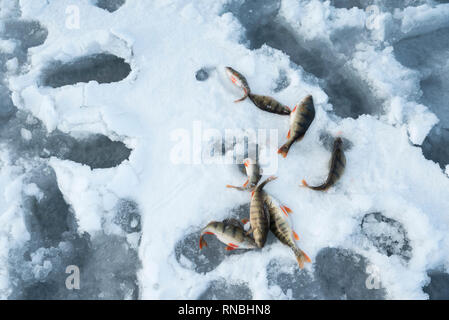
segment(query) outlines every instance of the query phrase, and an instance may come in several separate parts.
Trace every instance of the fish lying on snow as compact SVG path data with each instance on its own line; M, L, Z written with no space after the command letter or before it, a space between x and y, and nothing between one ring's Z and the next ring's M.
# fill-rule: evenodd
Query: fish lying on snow
M230 185L225 186L229 188L234 188L240 190L253 190L260 180L262 176L262 170L259 165L256 161L250 158L248 158L244 160L244 164L246 172L248 178L244 184L243 183L243 187L239 187Z
M250 221L251 227L247 234L253 234L253 237L256 243L257 247L262 248L265 244L270 224L270 218L269 214L265 211L264 206L264 194L263 189L266 184L271 181L275 180L278 177L272 176L264 181L255 188L252 193L250 205Z
M276 199L264 192L264 202L268 209L270 217L270 229L273 233L282 243L286 245L292 249L295 255L300 268L302 269L304 267L304 263L311 262L310 258L300 249L298 247L295 240L299 240L299 238L295 231L292 228L291 222L289 218L289 214L291 211L288 207L281 205Z
M200 250L203 246L207 246L207 242L203 238L205 234L214 235L218 238L218 240L227 245L226 250L245 249L253 249L258 248L254 240L251 236L247 235L242 224L238 220L234 219L228 219L221 222L213 221L211 222L202 230L199 242Z
M273 98L268 96L258 95L249 93L248 96L251 101L260 109L268 112L283 115L289 115L292 113L291 112L290 108L282 104Z
M297 104L294 108L290 115L290 128L287 135L287 142L277 151L285 158L289 150L293 143L302 139L310 126L315 117L315 110L312 96L309 95L303 99L299 105Z
M304 186L314 190L320 191L324 191L328 190L331 186L335 184L338 179L340 178L344 171L346 164L346 159L343 150L342 139L339 137L337 137L334 142L332 154L331 158L329 162L329 168L330 168L328 176L325 182L318 186L309 186L305 180L302 180L303 187Z
M228 76L234 84L243 90L245 94L243 97L234 102L239 102L244 100L248 97L253 103L256 106L260 109L268 112L283 115L288 115L292 112L289 107L282 104L273 98L272 97L254 94L252 94L250 88L246 79L242 74L230 67L226 67L225 70Z
M250 92L250 89L247 81L245 77L237 71L230 67L225 67L225 70L228 76L233 83L244 91L245 95L241 98L234 102L238 102L242 101L247 98Z

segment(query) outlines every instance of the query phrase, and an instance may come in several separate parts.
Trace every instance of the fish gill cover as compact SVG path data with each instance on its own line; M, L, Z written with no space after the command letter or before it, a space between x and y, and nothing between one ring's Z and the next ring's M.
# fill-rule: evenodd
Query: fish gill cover
M98 0L60 1L25 0L0 2L0 59L0 299L448 299L449 225L449 191L447 142L449 122L447 114L449 9L448 1L420 0L393 1L387 0L278 0L274 1L224 0L102 1ZM207 247L199 250L200 231L212 220L249 218L250 192L225 189L226 184L241 186L245 180L243 160L255 153L262 166L264 177L278 176L263 189L293 211L289 218L299 238L298 244L313 261L300 270L291 251L270 233L263 249L228 251L213 235L206 235ZM302 140L294 143L285 159L275 153L286 140L290 117L268 112L255 106L251 98L235 104L244 92L228 80L224 67L231 66L246 78L253 94L268 96L291 109L309 94L313 96L315 116ZM346 163L344 174L324 193L300 187L302 178L314 186L325 181L336 135L341 137ZM67 285L67 277L78 267L80 287Z

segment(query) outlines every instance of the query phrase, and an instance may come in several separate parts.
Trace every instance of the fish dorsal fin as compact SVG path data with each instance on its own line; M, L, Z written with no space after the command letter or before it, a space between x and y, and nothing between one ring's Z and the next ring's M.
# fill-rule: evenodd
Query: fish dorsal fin
M230 218L223 220L223 223L241 228L243 228L243 224L238 220L234 218Z

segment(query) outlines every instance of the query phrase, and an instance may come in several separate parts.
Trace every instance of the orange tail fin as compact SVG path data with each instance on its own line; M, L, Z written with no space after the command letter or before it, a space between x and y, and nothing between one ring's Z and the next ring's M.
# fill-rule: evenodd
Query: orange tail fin
M307 263L311 263L311 259L301 250L299 250L299 254L297 256L297 261L299 265L300 269L303 269L304 267L304 265L307 261Z
M285 158L286 158L289 150L289 146L286 144L285 144L279 148L278 153L279 154L280 154Z
M207 246L207 242L204 240L203 236L200 236L199 244L200 250L204 247L202 246Z

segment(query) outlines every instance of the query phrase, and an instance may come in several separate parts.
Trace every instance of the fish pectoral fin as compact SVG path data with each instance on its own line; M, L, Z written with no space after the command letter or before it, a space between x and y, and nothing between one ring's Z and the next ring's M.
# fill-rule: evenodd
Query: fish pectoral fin
M287 139L290 139L291 133L291 131L290 128L287 134Z
M250 221L247 219L241 219L242 224L244 225L248 223Z
M207 246L207 242L204 240L203 236L200 236L199 244L200 250L205 246Z
M293 211L288 207L284 205L282 205L282 206L287 213L293 213Z
M230 185L226 185L226 188L230 188L235 189L242 191L243 191L246 189L241 187Z
M293 235L295 239L295 240L299 241L299 237L295 231L293 229L292 231Z
M243 187L247 187L248 183L249 183L249 179L247 179L245 183L244 182Z
M225 249L226 251L230 251L235 250L235 247L229 246L228 245Z

